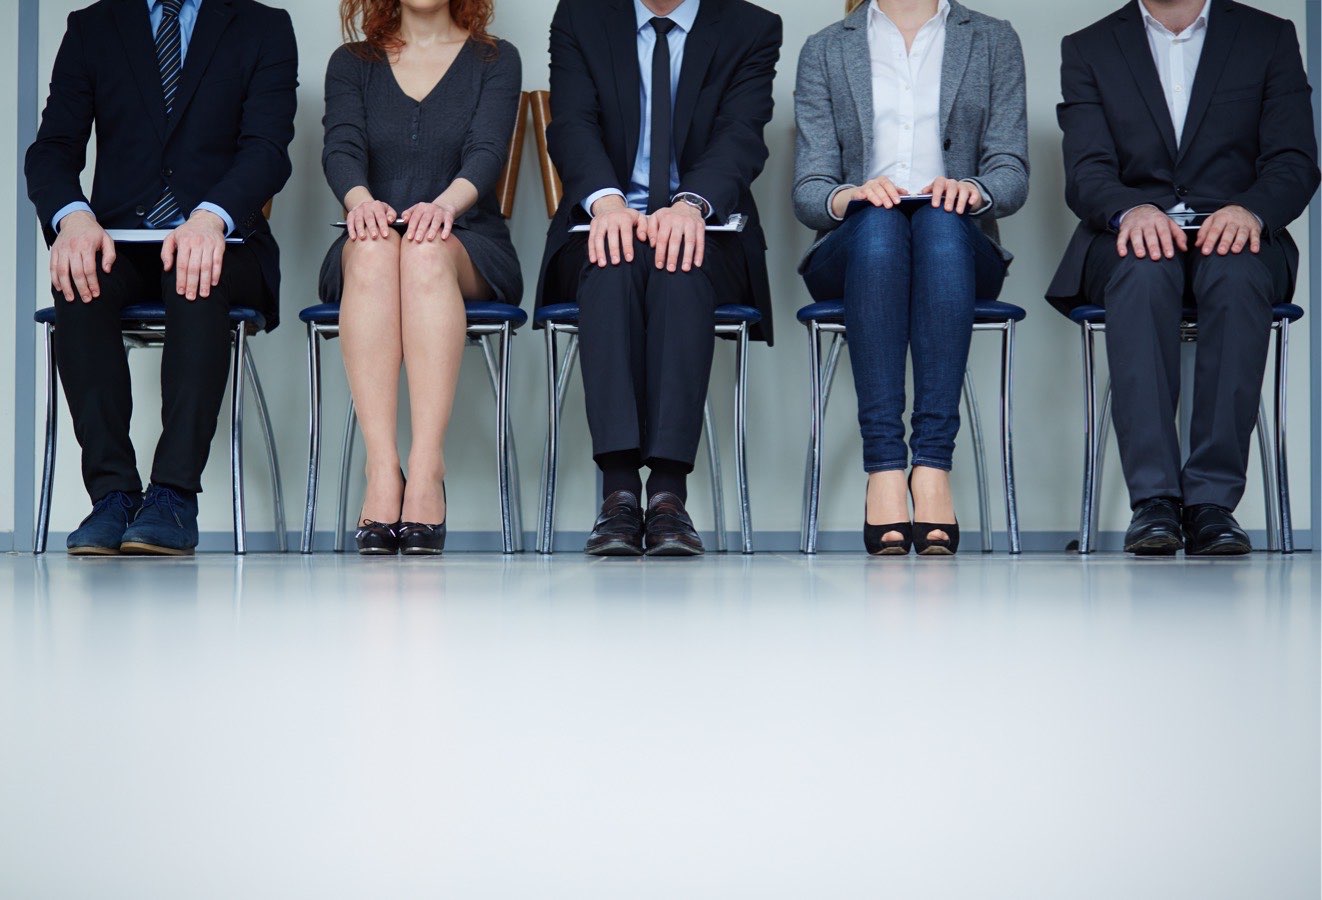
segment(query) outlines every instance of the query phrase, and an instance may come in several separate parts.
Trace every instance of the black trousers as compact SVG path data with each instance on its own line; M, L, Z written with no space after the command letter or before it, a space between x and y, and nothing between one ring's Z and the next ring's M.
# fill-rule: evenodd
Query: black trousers
M82 471L86 489L94 502L112 491L140 492L142 485L130 436L132 397L127 355L121 337L120 312L125 306L146 302L165 302L166 334L161 363L162 431L153 462L151 482L188 492L198 492L229 375L231 341L228 310L231 305L260 305L265 288L258 263L251 250L241 245L227 246L221 280L208 297L190 301L175 292L175 274L163 272L158 246L120 244L112 273L97 272L102 294L90 304L55 293L57 365L82 453Z
M635 262L601 268L587 263L586 235L577 235L559 252L554 263L555 284L576 299L580 305L579 339L586 407L595 458L618 451L638 451L640 459L674 461L692 469L699 444L714 348L714 315L717 304L737 302L746 295L748 278L742 252L732 234L707 234L703 266L689 272L657 270L652 248L635 243Z
M1187 504L1213 504L1234 510L1243 496L1252 434L1256 422L1272 325L1271 308L1290 294L1288 262L1277 244L1264 241L1259 254L1205 255L1193 248L1169 261L1118 257L1113 234L1095 238L1085 266L1084 287L1089 299L1107 309L1106 347L1112 380L1114 424L1132 506L1157 496L1181 499ZM1182 308L1188 304L1199 310L1188 460L1183 464L1175 419L1180 393L1180 325Z

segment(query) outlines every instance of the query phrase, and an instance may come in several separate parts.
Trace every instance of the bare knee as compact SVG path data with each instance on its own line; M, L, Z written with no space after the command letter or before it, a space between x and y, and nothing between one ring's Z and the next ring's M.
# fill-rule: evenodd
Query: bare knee
M455 238L444 241L440 240L404 243L399 255L399 268L401 280L405 283L435 285L457 282L458 270L458 254L463 251Z
M392 281L399 267L401 244L400 236L391 229L383 238L363 240L349 240L342 250L342 264L346 282L355 281L378 287L385 281Z

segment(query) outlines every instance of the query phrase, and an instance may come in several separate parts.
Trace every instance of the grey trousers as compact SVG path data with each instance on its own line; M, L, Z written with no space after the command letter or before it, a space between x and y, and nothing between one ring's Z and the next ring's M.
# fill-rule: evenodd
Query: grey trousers
M1284 301L1291 291L1289 268L1279 246L1265 241L1259 254L1204 256L1196 250L1158 261L1117 255L1114 235L1102 235L1091 246L1083 280L1088 299L1107 309L1106 348L1111 374L1115 430L1132 506L1155 497L1175 498L1187 504L1212 504L1233 510L1243 497L1252 433L1256 420L1270 337L1273 304ZM1175 416L1180 394L1180 321L1184 306L1198 309L1198 329L1189 454L1183 466Z

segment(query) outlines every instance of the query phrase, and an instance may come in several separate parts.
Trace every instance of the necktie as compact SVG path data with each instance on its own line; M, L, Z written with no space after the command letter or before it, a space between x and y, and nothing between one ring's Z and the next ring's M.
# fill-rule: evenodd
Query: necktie
M667 35L675 26L675 22L666 18L654 17L649 22L656 35L652 59L651 98L651 130L648 213L652 213L670 204L670 175L672 148L671 54Z
M173 105L179 82L182 66L182 48L179 15L183 0L162 0L162 18L155 37L155 50L162 81L163 95L168 120L173 111ZM145 224L154 228L175 220L182 213L168 184L161 196L146 217Z

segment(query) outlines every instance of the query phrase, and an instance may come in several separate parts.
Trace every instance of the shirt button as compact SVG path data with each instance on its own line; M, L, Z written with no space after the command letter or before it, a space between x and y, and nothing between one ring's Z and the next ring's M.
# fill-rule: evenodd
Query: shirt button
M137 206L134 211L135 215L139 217L145 217L147 214L147 209L142 206Z
M1174 88L1174 92L1177 93L1181 93L1183 89L1182 90L1182 86L1177 84Z

